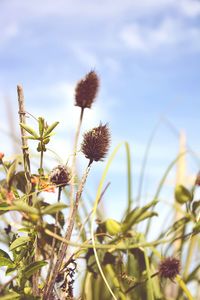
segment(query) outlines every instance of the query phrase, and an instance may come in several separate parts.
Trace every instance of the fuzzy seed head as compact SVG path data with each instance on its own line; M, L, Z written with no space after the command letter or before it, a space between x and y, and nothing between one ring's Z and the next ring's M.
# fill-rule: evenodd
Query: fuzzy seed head
M83 108L91 108L91 106L94 101L98 91L99 87L99 79L97 75L94 71L91 71L87 74L86 74L85 78L79 81L76 87L75 92L75 105L80 107Z
M173 257L169 257L162 260L159 266L159 273L160 277L167 278L171 279L172 280L179 274L180 270L180 260Z
M59 186L62 187L63 187L70 183L69 182L71 178L71 174L68 168L64 165L59 165L53 169L50 174L50 182L54 183L54 184Z
M105 157L109 149L110 141L110 133L107 124L104 125L100 124L99 127L94 128L84 134L83 141L81 146L81 150L85 157L89 159L91 162L96 161L102 161Z

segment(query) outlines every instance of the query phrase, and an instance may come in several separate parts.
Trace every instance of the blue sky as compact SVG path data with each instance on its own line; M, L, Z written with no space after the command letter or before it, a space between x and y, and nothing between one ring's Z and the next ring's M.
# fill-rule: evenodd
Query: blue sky
M2 108L0 114L0 128L7 129L6 121L7 117L5 99L10 111L17 115L16 84L23 83L27 110L36 116L45 116L49 122L60 120L60 126L57 130L57 136L53 139L51 147L64 157L70 154L70 144L78 115L78 108L73 108L74 89L76 82L90 70L95 68L101 79L101 89L93 109L85 114L84 130L99 125L99 121L109 122L112 133L112 150L119 141L128 140L132 148L133 190L136 197L141 163L148 139L156 123L163 116L174 124L177 130L183 129L186 133L187 141L199 156L200 147L199 136L200 121L199 117L200 73L200 2L195 0L146 0L142 1L136 0L94 1L90 0L78 1L61 0L53 1L0 0L0 99ZM161 177L169 163L174 159L178 151L178 138L163 121L158 130L149 156L143 194L151 198ZM119 217L125 201L125 153L121 151L110 172L109 178L112 182L108 196L107 213ZM93 196L104 165L100 164L92 170L91 191ZM11 142L0 132L1 144L1 151L12 155ZM188 172L194 174L200 166L188 159ZM173 189L171 186L165 195L171 201ZM14 116L14 128L17 132L17 118Z

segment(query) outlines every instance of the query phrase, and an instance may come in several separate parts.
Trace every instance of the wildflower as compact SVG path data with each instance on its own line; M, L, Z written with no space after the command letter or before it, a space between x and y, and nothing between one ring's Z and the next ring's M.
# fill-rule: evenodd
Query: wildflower
M31 183L35 186L37 186L37 189L40 190L51 193L51 192L55 192L55 186L51 184L48 180L49 179L42 179L38 177L40 176L33 176L31 179Z
M91 108L91 106L94 101L98 91L99 85L99 79L97 75L94 71L90 71L85 77L85 78L79 81L76 87L75 92L75 105L80 107L84 109L85 108Z
M54 184L59 186L62 187L63 187L70 183L69 182L71 178L71 174L68 168L64 165L59 165L53 169L50 174L50 182L54 183Z
M109 130L107 126L107 124L103 125L100 124L99 127L94 128L84 134L83 141L81 146L81 150L85 156L85 157L89 159L91 163L94 161L100 161L104 159L108 151L110 143L110 135Z
M167 278L168 278L172 280L179 274L180 270L180 260L173 257L167 257L169 258L164 258L161 262L159 266L159 273L160 277Z

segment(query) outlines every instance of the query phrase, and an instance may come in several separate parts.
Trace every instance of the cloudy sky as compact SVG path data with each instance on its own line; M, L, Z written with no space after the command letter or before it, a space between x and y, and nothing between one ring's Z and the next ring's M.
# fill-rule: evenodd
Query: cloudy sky
M137 194L139 175L146 145L153 129L162 117L152 145L148 161L142 195L151 198L161 177L169 163L176 157L178 150L178 133L181 129L185 131L188 145L198 154L200 149L199 131L200 127L199 111L200 83L200 1L192 0L123 0L108 1L76 0L45 0L41 1L11 0L0 0L0 99L1 103L0 124L1 151L11 155L13 152L11 140L7 138L4 132L9 130L6 120L12 113L17 116L16 84L23 83L27 110L35 116L45 116L49 122L59 120L60 125L50 147L55 150L65 159L71 152L70 145L78 115L78 108L73 107L74 88L77 81L91 69L96 69L101 79L101 89L93 109L85 114L84 130L99 125L99 121L108 122L112 132L112 150L121 140L126 140L131 144L134 198ZM107 198L107 213L119 216L126 200L126 175L125 154L122 148L111 170L109 177L112 183ZM100 164L92 171L91 192L93 198L104 164ZM188 158L188 173L192 174L198 170L199 163ZM17 118L13 117L13 130L18 131ZM164 120L169 120L171 127ZM112 208L117 206L117 212ZM167 193L162 197L167 198Z

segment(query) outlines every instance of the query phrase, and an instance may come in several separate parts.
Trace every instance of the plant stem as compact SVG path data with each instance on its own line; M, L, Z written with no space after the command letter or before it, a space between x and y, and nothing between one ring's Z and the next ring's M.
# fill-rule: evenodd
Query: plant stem
M73 150L72 170L72 175L70 187L70 207L71 211L73 209L73 205L74 189L74 184L76 173L76 161L77 149L79 136L83 118L84 108L81 108L81 111L78 124L75 135Z
M80 198L81 198L82 192L91 166L91 162L90 161L82 178L82 180L78 190L76 194L76 198L70 216L69 224L66 233L65 238L66 240L70 240L75 222ZM49 300L51 297L56 278L61 268L68 246L68 244L62 243L59 250L58 257L58 258L54 267L52 271L52 276L49 283L48 282L48 287L46 288L46 292L43 296L43 300Z
M54 253L56 241L56 239L57 238L53 237L51 248L51 252L50 257L48 273L47 275L46 282L47 283L46 288L48 287L48 284L50 277L53 266L54 257ZM58 215L59 214L57 211L56 215L55 226L54 230L54 234L57 234ZM59 187L58 190L58 197L57 202L60 202L61 197L62 187ZM44 290L44 295L46 292L46 290Z
M24 128L20 126L21 133L22 149L23 154L24 168L27 184L27 194L30 193L32 185L31 184L31 172L29 155L28 146L28 142L26 138L25 138L27 134ZM19 113L19 117L20 123L26 124L26 121L25 102L23 89L21 85L17 85L18 101Z

